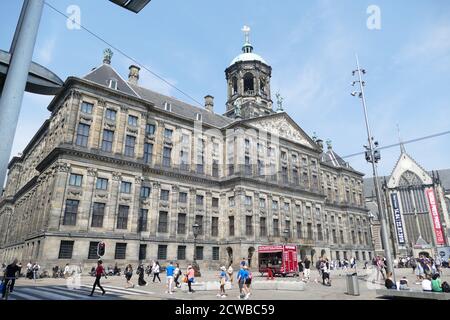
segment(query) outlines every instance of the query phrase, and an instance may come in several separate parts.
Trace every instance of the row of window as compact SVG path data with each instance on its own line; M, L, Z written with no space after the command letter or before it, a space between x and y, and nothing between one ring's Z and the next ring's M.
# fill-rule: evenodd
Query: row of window
M58 258L61 259L72 259L73 253L74 241L61 240ZM127 247L127 243L116 243L114 251L114 259L121 260L126 259ZM99 257L97 254L97 247L99 242L90 242L88 252L88 259L98 259ZM167 251L167 245L158 245L157 254L157 260L168 260ZM186 260L186 246L181 245L177 247L177 255L176 260ZM141 244L139 248L139 260L147 260L147 244ZM204 246L196 246L196 260L204 260ZM219 260L219 247L212 247L212 253L211 260Z

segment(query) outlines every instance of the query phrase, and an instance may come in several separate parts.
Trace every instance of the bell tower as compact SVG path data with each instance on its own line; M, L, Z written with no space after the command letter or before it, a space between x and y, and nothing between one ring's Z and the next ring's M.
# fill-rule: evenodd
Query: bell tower
M242 30L244 32L245 40L241 54L234 58L230 65L225 71L228 90L228 97L226 105L226 113L223 115L233 118L240 117L245 119L273 113L270 86L271 68L263 58L253 52L253 47L250 42L249 38L250 34L250 27L244 26Z

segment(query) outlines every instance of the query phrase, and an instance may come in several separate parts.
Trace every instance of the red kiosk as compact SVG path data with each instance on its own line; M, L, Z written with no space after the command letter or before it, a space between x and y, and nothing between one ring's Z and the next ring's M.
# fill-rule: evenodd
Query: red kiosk
M270 269L273 275L282 275L283 277L290 274L294 275L298 275L297 247L294 245L271 245L267 246L258 246L258 252L259 270L262 274L266 273Z

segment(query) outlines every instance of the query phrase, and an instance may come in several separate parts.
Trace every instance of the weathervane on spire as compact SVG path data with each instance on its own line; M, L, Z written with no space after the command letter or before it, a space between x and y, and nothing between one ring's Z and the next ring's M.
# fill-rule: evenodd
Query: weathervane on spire
M244 32L245 39L245 43L250 43L249 40L249 35L251 30L249 26L246 25L245 24L241 30L243 32Z

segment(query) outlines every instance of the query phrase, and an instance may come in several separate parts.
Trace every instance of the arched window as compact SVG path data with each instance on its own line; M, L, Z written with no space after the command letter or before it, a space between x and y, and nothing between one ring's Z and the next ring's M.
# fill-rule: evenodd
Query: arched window
M254 78L252 73L249 72L244 75L244 93L252 93L254 90Z
M238 91L238 82L236 77L233 77L232 80L232 95L236 94Z

